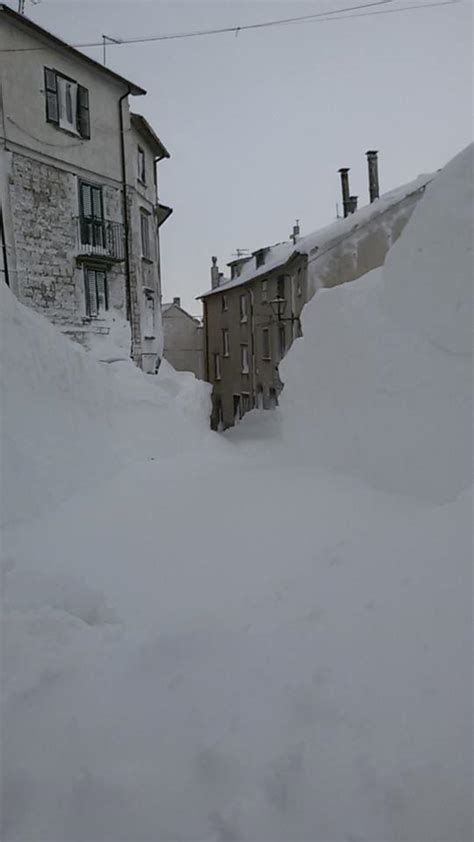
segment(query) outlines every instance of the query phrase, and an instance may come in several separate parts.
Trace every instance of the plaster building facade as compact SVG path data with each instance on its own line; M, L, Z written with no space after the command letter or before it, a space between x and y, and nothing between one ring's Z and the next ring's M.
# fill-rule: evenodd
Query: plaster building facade
M164 340L164 358L178 371L190 371L199 379L204 379L203 328L202 323L182 308L180 298L176 296L172 302L163 304L162 313Z
M157 162L170 155L145 119L129 110L129 97L146 94L143 89L86 56L5 5L0 5L1 94L0 105L0 221L3 277L21 302L42 313L71 337L87 347L96 333L108 334L111 315L130 321L131 356L145 371L154 372L162 355L161 294L159 227L172 211L158 202Z
M295 339L301 336L300 316L304 305L319 288L330 287L354 280L383 264L387 251L403 230L430 177L426 176L381 198L371 193L372 204L357 211L355 197L348 201L346 216L326 228L301 238L296 224L291 240L255 251L249 256L237 258L229 263L230 277L225 277L219 270L216 257L212 258L211 289L202 296L204 316L205 379L213 385L211 425L213 429L224 429L235 424L246 412L255 407L269 409L276 406L283 385L279 375L279 364Z

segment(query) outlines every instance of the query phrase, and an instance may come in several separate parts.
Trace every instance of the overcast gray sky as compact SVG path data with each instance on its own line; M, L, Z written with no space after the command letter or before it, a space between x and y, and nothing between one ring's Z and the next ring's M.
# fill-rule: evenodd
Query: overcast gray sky
M287 238L297 216L304 234L332 222L339 193L338 167L351 166L351 192L359 195L360 204L367 203L366 149L379 149L381 188L383 192L441 166L470 141L472 130L472 4L467 0L458 5L257 30L225 35L108 48L108 65L148 89L148 95L131 103L150 120L173 157L160 165L160 199L175 211L162 230L163 299L181 295L184 306L198 314L201 308L193 298L209 287L210 255L217 254L222 268L238 247L252 250ZM72 43L108 35L119 38L244 24L356 5L365 0L328 0L273 2L266 0L219 2L169 2L114 0L44 0L36 6L25 0L29 17ZM429 0L393 0L394 7ZM89 54L101 61L102 49L88 49Z

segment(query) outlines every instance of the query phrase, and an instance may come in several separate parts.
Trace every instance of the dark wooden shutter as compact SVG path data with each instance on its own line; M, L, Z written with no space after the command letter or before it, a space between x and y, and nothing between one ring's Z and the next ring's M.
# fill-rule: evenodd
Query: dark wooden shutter
M96 288L96 274L94 270L86 268L85 273L86 308L88 316L92 318L97 317L98 313L97 286Z
M78 84L77 93L77 128L81 137L85 139L90 139L90 121L89 98L89 93L87 89L79 85Z
M57 124L59 123L59 107L58 98L57 79L55 71L44 67L45 92L46 108L46 117L47 121Z
M105 272L100 271L96 271L96 286L97 292L98 310L100 311L108 309L108 295L106 275Z

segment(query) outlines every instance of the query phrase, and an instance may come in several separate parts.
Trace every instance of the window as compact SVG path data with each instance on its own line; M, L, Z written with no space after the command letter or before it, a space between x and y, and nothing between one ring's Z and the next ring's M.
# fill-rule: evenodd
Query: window
M85 267L85 286L86 312L89 318L96 318L104 311L108 310L108 297L107 280L105 272L87 267Z
M226 295L222 295L221 300L221 308L223 312L228 310L228 304L227 297Z
M245 392L241 394L241 402L242 414L246 413L246 412L250 411L251 407L251 401L249 392Z
M286 351L286 340L285 325L280 323L279 328L279 348L280 358L282 358Z
M141 235L142 253L142 257L148 260L151 260L150 234L149 229L149 213L142 209L140 213Z
M103 204L102 187L81 181L79 185L80 222L81 244L105 248L105 234L103 210Z
M265 250L261 249L263 250L257 252L255 256L256 266L256 268L258 268L263 265L264 265L265 261Z
M263 359L267 360L271 360L270 336L269 328L262 328L262 355Z
M242 294L241 296L240 294L240 321L243 322L247 322L247 298L246 294Z
M214 379L216 380L220 380L221 378L221 361L220 354L214 354Z
M241 370L242 374L249 374L248 349L248 345L241 345Z
M228 329L223 329L222 331L223 347L223 355L224 357L228 357L230 352L229 349L229 333Z
M302 272L301 268L298 268L297 273L297 296L300 297L302 296Z
M277 298L284 299L285 297L285 276L279 276L277 282Z
M146 184L146 169L145 154L143 149L139 145L137 149L138 169L138 180L144 184Z
M66 131L79 135L85 139L90 139L90 123L89 94L88 90L74 81L48 68L44 68L46 115L47 121Z
M239 420L242 416L241 411L241 402L240 395L233 394L233 406L234 422Z
M267 302L268 298L267 280L263 280L261 283L261 301L263 302Z
M144 334L144 338L151 339L155 337L155 300L153 295L146 295L145 302Z

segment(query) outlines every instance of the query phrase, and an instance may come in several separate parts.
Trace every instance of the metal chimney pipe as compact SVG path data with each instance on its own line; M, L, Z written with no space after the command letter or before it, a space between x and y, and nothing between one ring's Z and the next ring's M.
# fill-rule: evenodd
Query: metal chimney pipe
M341 181L343 204L343 212L344 218L347 217L350 212L350 198L349 179L348 174L350 168L340 168L338 171L341 177Z
M350 196L349 200L350 204L350 212L351 214L357 211L358 200L358 196Z
M378 157L378 152L375 150L370 150L366 152L368 164L369 193L370 199L370 203L373 203L379 196Z

